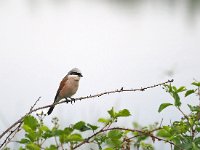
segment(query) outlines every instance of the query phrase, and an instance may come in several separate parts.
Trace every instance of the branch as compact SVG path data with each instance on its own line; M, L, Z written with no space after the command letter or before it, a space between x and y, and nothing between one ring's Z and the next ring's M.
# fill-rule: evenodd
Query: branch
M103 131L116 130L122 130L126 131L137 132L148 136L152 138L153 139L157 139L158 141L162 141L173 145L173 146L177 147L181 150L184 150L182 148L176 145L172 142L158 137L153 135L152 133L151 135L152 132L158 130L162 128L155 129L151 131L146 132L146 131L139 130L133 129L124 128L118 127L112 127L114 128L110 128Z
M39 101L41 97L39 97L33 105L34 106L31 106L30 110L27 114L22 117L12 125L8 128L0 135L0 139L7 133L10 131L9 135L8 135L4 141L0 146L0 148L4 146L13 138L15 137L13 135L10 139L10 136L14 133L15 136L17 132L21 130L20 129L22 122L23 118L28 115L31 114L31 113L33 109L36 105L38 101ZM18 125L14 130L10 130L15 127L17 124Z
M114 90L100 93L98 94L86 96L77 98L75 98L72 100L66 100L62 101L49 105L48 105L34 109L31 112L31 113L39 110L53 106L64 103L71 103L72 105L73 101L75 103L76 101L80 101L85 99L89 99L104 96L102 95L107 95L112 94L124 92L129 92L144 91L148 89L154 88L160 86L170 83L171 83L175 80L172 79L170 80L169 80L165 82L161 83L146 87L142 88L144 87L133 89L125 89L122 87L119 89ZM1 135L0 137L1 139Z
M165 82L149 86L142 88L144 87L133 89L125 89L122 87L119 89L114 90L100 93L98 94L86 96L73 99L72 101L68 100L63 101L59 102L49 105L43 106L44 107L39 107L35 109L33 109L36 104L40 99L40 96L38 99L30 109L30 110L27 114L23 116L8 128L0 135L0 139L6 135L4 134L6 134L14 127L19 124L20 124L21 127L21 124L24 118L25 117L30 114L39 110L53 106L64 103L70 103L68 102L73 103L74 101L74 103L79 100L89 99L103 96L104 95L113 94L115 93L128 92L145 91L145 90L153 88L164 85L170 83L174 81L172 78L171 80L169 80ZM6 138L6 139L0 146L0 148L5 144L10 135L10 133Z
M85 140L74 147L72 148L75 149L81 146L86 143L89 143L89 140L101 133L113 130L121 130L125 131L136 132L140 133L144 135L146 135L152 138L152 139L154 142L156 138L158 141L162 141L170 144L174 146L179 148L180 150L184 150L179 146L178 146L172 142L161 138L154 135L152 133L156 131L161 129L160 127L151 131L145 131L134 129L125 128L119 127L114 127L112 128L103 128L94 134L87 138Z
M2 144L3 146L4 144L3 150L6 146L15 136L21 129L20 126L21 128L21 122L15 129L11 131L9 135L8 135ZM11 137L11 135L12 135L12 136Z

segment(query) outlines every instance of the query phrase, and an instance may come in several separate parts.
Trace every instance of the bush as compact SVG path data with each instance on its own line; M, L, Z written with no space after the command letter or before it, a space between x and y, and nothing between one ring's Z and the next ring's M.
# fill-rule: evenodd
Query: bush
M158 112L162 112L170 106L175 108L181 113L182 117L177 121L172 122L168 125L164 125L156 123L143 127L137 123L133 123L133 127L131 128L117 126L116 122L123 117L127 117L131 116L130 110L125 109L117 111L112 107L108 112L109 117L105 118L99 118L97 123L95 124L86 123L84 120L76 123L72 125L65 127L64 129L59 127L59 122L58 118L53 118L52 121L53 127L49 128L43 121L45 117L44 113L39 114L35 117L28 114L23 120L22 129L24 132L24 137L15 142L19 143L19 150L38 150L43 149L47 150L68 149L72 150L80 148L86 144L90 147L94 146L101 150L126 150L133 149L154 150L154 145L153 147L155 141L163 142L167 143L171 145L172 149L177 150L200 150L200 138L199 134L200 128L200 106L198 105L187 104L188 110L189 108L189 112L187 115L182 109L182 96L187 97L194 94L198 96L200 102L200 82L193 82L194 89L187 89L186 87L182 86L178 88L169 84L165 84L163 87L166 92L170 94L174 102L175 103L168 103L170 102L163 103L158 107ZM8 147L3 149L9 149Z

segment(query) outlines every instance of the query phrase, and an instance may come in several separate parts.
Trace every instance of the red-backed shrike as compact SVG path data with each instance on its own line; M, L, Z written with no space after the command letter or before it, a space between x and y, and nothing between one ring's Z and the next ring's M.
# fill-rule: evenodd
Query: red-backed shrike
M60 83L60 85L57 91L54 101L54 103L59 102L61 99L66 98L64 99L70 98L77 92L79 85L79 81L81 76L82 78L82 74L81 71L77 68L73 68L73 69L68 72L68 73L63 79ZM51 106L48 111L47 113L49 116L52 112L55 106Z

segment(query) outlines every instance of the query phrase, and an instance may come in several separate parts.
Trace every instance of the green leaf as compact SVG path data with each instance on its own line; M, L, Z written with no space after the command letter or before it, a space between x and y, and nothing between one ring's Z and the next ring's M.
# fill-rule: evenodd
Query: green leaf
M30 115L29 115L25 117L23 121L24 125L25 125L29 126L32 130L36 130L37 126L38 128L38 123L37 119Z
M75 129L83 132L84 131L90 130L90 128L85 125L85 122L81 121L77 122L73 127Z
M68 136L70 137L66 138L70 141L83 141L83 139L81 135L79 134L73 134L71 135Z
M181 92L186 91L186 90L185 86L180 86L182 87L178 88L176 92L178 93Z
M65 135L68 135L72 133L74 129L70 127L66 127L63 132Z
M116 117L126 117L131 115L129 111L130 110L124 109L122 110L120 110L117 114L116 112Z
M171 84L165 86L168 88L169 93L171 93L173 91L172 88Z
M19 150L25 150L27 149L23 148L20 146ZM9 148L8 150L10 150Z
M93 131L99 128L98 126L92 125L88 123L87 126L91 128Z
M200 137L198 137L194 139L194 141L197 145L198 144L200 143Z
M200 82L193 82L192 85L194 85L198 87L200 87Z
M55 129L53 130L52 131L52 135L55 136L59 136L65 133L64 132L64 131L59 129Z
M24 124L22 127L27 133L29 133L33 132L33 131L30 126Z
M133 122L133 127L137 129L141 127L140 126L138 122Z
M152 145L147 143L141 142L140 145L143 150L154 150L153 146Z
M168 138L166 137L171 137L171 136L170 132L164 129L162 129L158 131L157 136L163 137Z
M200 132L200 127L196 127L195 130L199 132ZM200 144L200 141L199 142Z
M120 139L122 137L123 133L122 131L118 130L110 130L112 131L108 132L108 137L112 139Z
M107 144L112 146L115 150L119 150L120 146L121 148L122 142L122 141L118 139L107 139L106 142Z
M25 134L25 138L26 136L30 141L34 142L36 140L37 136L35 132L30 132L27 134Z
M43 125L41 127L40 125L40 130L45 131L49 131L49 128L47 126Z
M62 142L62 144L66 142L70 142L67 140L67 135L63 134L62 134L60 135L59 136L59 140L61 144Z
M40 150L40 147L37 145L33 143L29 143L31 144L27 144L26 147L28 150Z
M193 117L189 117L188 122L189 120L190 125L193 126L194 124L194 118Z
M82 128L84 125L85 127L85 122L81 121L77 122L73 127L73 128L78 130Z
M180 99L179 95L175 92L173 92L173 95L172 95L175 101L174 105L178 107L182 106L181 105Z
M54 136L52 132L53 131L48 130L50 131L46 131L42 136L45 140L46 139Z
M108 148L103 149L106 150L116 150L110 147Z
M100 118L99 117L98 122L105 123L106 124L110 122L110 119Z
M115 118L115 114L113 106L112 109L107 112L109 113L111 118Z
M193 141L192 144L192 150L199 150L199 148ZM199 144L199 143L198 142L198 144Z
M45 150L59 150L57 149L59 148L54 145L50 145L50 147L49 148L45 148Z
M172 105L174 104L168 103L162 103L159 107L158 111L159 113L167 107Z
M200 106L193 106L188 104L188 106L190 109L190 111L195 112L200 112Z
M176 92L177 92L177 88L174 86L172 86L172 90Z
M187 92L186 90L185 97L189 96L189 95L194 93L196 91L194 90L188 90Z
M20 140L19 143L24 144L26 144L30 142L30 140L24 138Z

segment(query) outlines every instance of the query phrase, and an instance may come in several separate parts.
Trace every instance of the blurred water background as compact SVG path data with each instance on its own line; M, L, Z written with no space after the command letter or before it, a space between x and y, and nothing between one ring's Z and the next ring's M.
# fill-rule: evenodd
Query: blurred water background
M172 78L175 80L174 84L178 86L185 85L191 87L189 83L200 79L200 72L199 68L200 60L200 0L83 0L0 0L0 88L1 92L0 97L0 132L4 131L11 124L27 112L40 95L42 98L37 107L52 103L60 81L72 67L77 67L81 69L84 76L81 81L79 90L75 97L90 95L123 87L126 88L136 88L143 87L165 81ZM131 121L136 121L144 125L151 124L164 118L163 123L169 123L170 121L179 119L181 114L173 108L169 108L161 113L157 113L158 108L161 103L172 101L162 88L157 88L142 92L124 93L105 96L93 100L89 100L78 102L72 105L58 105L51 116L46 117L45 122L50 124L52 116L59 116L61 125L64 126L74 123L80 120L84 120L91 123L95 123L99 117L107 116L106 111L113 106L118 110L125 108L129 109L134 117L120 120L118 124L132 126ZM182 103L198 103L197 97L191 97ZM169 149L162 143L156 145L156 149ZM187 107L182 108L187 112Z

